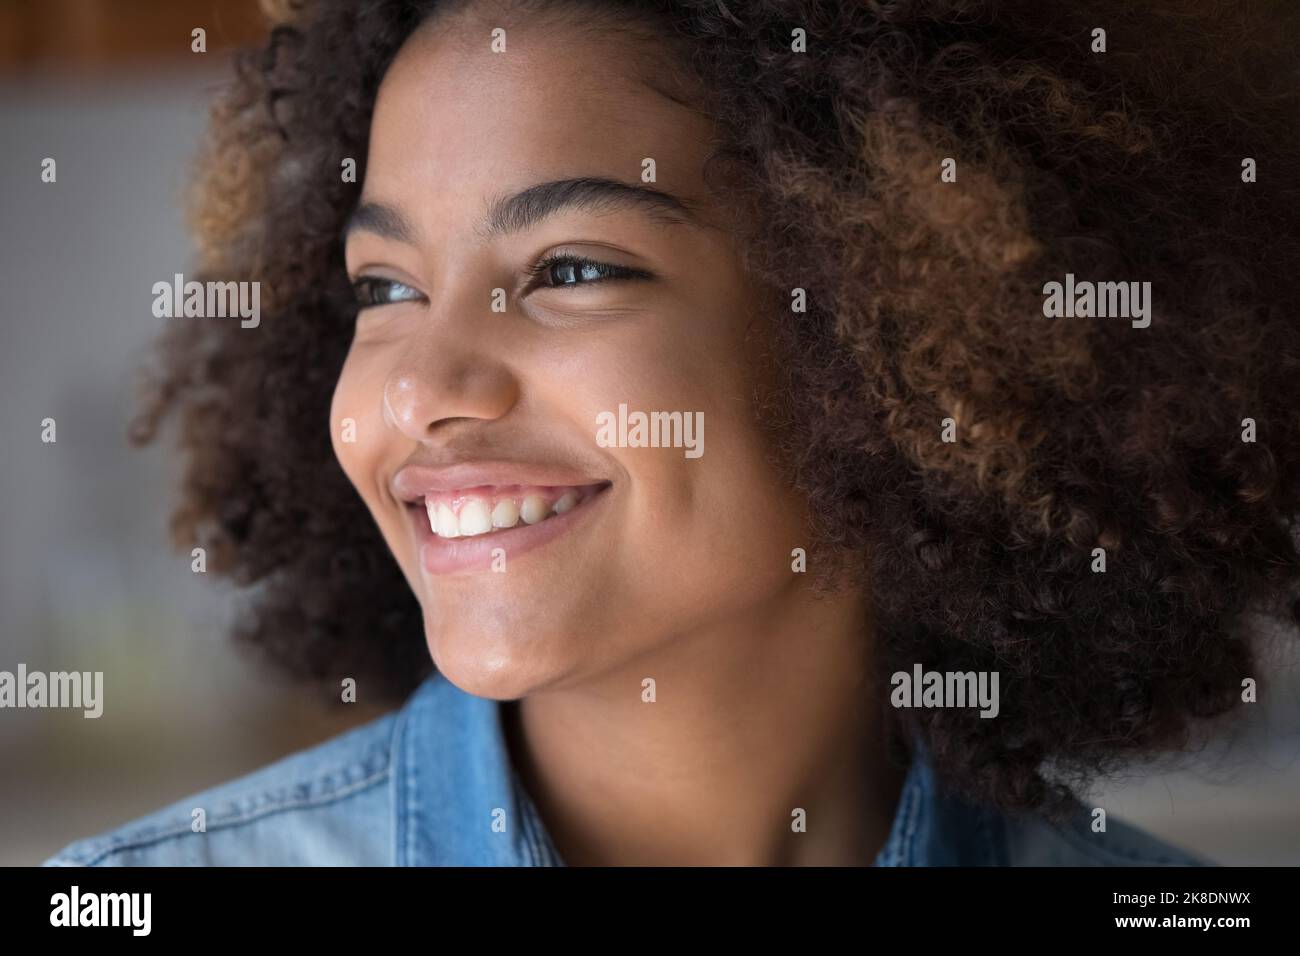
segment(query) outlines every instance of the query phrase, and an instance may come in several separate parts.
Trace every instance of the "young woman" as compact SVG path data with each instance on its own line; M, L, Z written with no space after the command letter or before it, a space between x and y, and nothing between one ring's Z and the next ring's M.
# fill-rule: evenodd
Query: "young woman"
M1294 308L1300 280L1295 9L1284 3L1035 4L698 0L368 3L315 0L290 13L217 104L195 216L205 280L260 283L261 321L178 320L139 437L175 414L189 466L177 537L250 591L243 636L298 673L396 704L385 718L60 852L52 864L206 863L887 865L1199 862L1079 801L1090 783L1125 760L1178 750L1252 694L1251 611L1296 624L1300 364Z

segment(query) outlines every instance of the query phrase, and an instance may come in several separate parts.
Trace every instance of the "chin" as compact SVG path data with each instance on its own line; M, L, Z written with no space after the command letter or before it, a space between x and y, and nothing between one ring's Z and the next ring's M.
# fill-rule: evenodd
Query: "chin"
M450 682L465 692L481 697L502 700L520 699L556 683L567 675L567 670L554 660L555 648L543 646L537 641L520 642L517 635L502 635L469 629L458 629L451 634L444 627L439 633L425 632L434 665Z

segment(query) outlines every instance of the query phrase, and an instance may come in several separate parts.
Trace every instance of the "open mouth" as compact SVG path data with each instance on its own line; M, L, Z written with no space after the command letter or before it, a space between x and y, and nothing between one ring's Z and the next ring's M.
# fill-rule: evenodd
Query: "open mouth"
M499 533L516 527L521 524L532 526L574 509L600 490L603 484L572 487L512 486L498 488L490 487L425 496L423 504L431 532L438 537L446 539Z
M503 570L500 561L521 554L556 538L580 522L611 483L606 481L582 485L488 485L427 493L405 503L416 534L422 567L429 573L442 574L460 570Z

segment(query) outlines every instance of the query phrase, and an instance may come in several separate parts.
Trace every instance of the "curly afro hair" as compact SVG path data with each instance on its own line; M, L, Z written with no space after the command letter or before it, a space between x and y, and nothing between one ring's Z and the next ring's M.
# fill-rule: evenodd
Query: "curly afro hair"
M875 653L882 670L999 671L999 718L946 708L889 711L899 736L920 738L947 785L1006 810L1058 810L1082 784L1128 760L1186 748L1198 721L1236 706L1258 650L1249 619L1266 614L1293 632L1300 615L1296 519L1300 461L1300 367L1295 306L1300 299L1300 5L1288 2L1002 3L977 0L642 0L509 3L519 15L580 6L590 24L656 35L710 95L748 267L772 297L781 378L769 410L779 424L781 462L814 507L819 545L849 558L873 604ZM350 342L354 310L338 236L360 190L338 174L343 157L356 158L362 180L372 102L389 62L419 23L449 6L432 0L311 0L282 6L264 49L246 52L215 104L192 207L204 278L261 281L263 323L255 336L230 323L175 324L168 330L134 438L146 442L172 414L189 464L173 531L250 594L237 633L303 677L366 676L397 699L431 671L418 606L371 519L334 459L326 427L331 394ZM1154 318L1146 329L1112 318L1045 318L1044 284L1070 273L1091 280L1151 282ZM793 288L807 291L807 312L789 310ZM806 31L806 53L791 43L794 29Z

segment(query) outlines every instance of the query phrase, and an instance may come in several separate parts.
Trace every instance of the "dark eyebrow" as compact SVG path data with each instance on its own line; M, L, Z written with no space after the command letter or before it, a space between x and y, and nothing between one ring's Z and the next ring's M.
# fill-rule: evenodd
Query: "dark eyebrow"
M345 243L350 234L356 231L368 231L381 237L412 245L415 245L415 230L405 217L396 208L375 202L363 202L350 216L343 230L342 237Z
M580 177L536 184L510 196L495 200L476 228L477 234L484 238L529 229L547 217L567 208L586 209L599 212L619 208L630 208L644 211L660 223L704 225L689 202L664 191L598 177ZM416 230L398 209L378 202L363 202L348 219L342 234L343 241L354 231L367 231L388 239L412 245L416 244Z
M666 192L643 186L635 186L601 177L580 177L541 183L527 188L513 195L494 201L477 229L479 235L487 238L505 233L526 230L549 216L567 208L585 209L598 212L619 208L639 209L663 224L703 224L689 202Z

